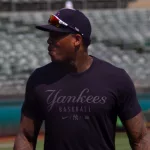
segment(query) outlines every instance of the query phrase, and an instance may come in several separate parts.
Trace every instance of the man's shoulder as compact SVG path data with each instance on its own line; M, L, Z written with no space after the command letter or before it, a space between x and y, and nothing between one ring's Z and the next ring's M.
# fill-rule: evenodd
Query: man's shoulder
M37 68L33 71L33 75L47 74L54 72L58 67L58 65L54 63L51 62L43 66Z
M120 76L120 75L124 75L126 71L124 69L117 66L113 64L112 64L109 62L99 58L95 57L97 64L96 62L97 66L96 65L97 69L97 72L99 70L101 72L108 74Z
M119 68L119 67L112 64L104 60L98 59L97 57L97 62L98 62L97 64L99 63L99 65L97 65L97 73L100 75L101 75L105 78L107 78L107 81L115 83L116 86L117 84L119 88L123 85L127 87L133 86L133 82L130 76L126 70L122 68ZM98 69L98 66L102 66L100 67Z
M63 71L64 69L61 65L60 63L51 62L47 64L38 68L37 68L33 71L29 77L29 82L31 82L35 84L39 84L52 83L58 80L67 74L65 73L67 72Z
M54 67L52 63L49 63L45 65L37 68L33 70L29 76L29 80L32 81L30 80L34 81L32 80L36 81L34 80L39 80L45 76L46 74L46 77L49 73L50 75L50 72L54 72L52 71Z
M37 68L38 71L48 71L52 69L52 70L56 67L53 67L57 65L56 64L52 62L49 63L43 66Z

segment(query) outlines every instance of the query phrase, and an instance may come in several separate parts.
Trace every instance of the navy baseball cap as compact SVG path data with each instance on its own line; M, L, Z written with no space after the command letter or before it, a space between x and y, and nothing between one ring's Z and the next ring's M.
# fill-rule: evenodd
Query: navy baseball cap
M51 23L49 18L48 23L47 25L40 25L35 27L40 30L49 32L53 31L65 33L79 33L84 37L82 38L89 39L90 41L91 31L91 25L89 20L81 11L74 9L62 8L64 9L60 9L57 13L53 15L55 17L53 22L57 22L54 20L60 19L60 22L58 22L63 24L59 26L59 27L54 24Z

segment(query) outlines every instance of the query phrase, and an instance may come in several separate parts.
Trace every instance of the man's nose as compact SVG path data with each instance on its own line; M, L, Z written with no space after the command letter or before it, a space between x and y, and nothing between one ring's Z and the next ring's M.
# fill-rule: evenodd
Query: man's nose
M52 44L52 39L50 38L48 38L47 42L48 44Z

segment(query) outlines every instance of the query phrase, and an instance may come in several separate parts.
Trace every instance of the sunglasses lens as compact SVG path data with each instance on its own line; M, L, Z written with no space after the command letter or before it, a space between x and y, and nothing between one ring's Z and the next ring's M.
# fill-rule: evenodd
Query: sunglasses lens
M59 27L60 26L59 21L55 16L51 15L49 21L49 23L57 27Z

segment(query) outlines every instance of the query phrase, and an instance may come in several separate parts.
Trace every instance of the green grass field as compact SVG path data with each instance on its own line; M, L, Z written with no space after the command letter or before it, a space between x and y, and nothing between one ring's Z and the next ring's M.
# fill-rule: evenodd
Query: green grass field
M117 133L116 136L116 150L130 150L131 149L129 145L128 139L126 133ZM12 144L13 144L10 140L9 142L1 143L0 144L0 150L12 150ZM43 150L43 140L38 140L37 146L36 150Z

